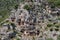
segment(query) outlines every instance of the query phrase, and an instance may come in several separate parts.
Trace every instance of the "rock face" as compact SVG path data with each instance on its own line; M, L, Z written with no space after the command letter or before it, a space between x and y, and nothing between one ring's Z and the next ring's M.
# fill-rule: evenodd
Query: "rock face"
M58 24L58 19L57 18L60 17L59 15L60 15L59 13L59 10L55 10L55 9L53 11L46 0L25 0L25 2L24 3L20 3L20 5L19 8L17 9L17 11L14 10L12 13L11 17L10 17L9 22L11 22L11 23L7 23L3 25L3 27L2 28L0 28L0 35L1 35L1 40L10 40L16 37L16 38L19 37L21 40L32 40L32 39L35 39L35 40L46 40L46 38L53 38L54 39L54 37L57 37L57 35L60 35L60 33L58 34L57 32L59 32L58 30L55 29L57 27L55 27ZM26 5L29 5L31 9L27 10L23 8ZM51 26L51 27L48 27L48 26ZM55 36L54 33L56 34ZM53 24L52 26L51 24ZM50 29L52 29L51 31ZM50 24L50 23L52 23ZM31 5L32 4L32 5ZM60 20L59 20L60 21ZM49 24L49 25L48 25ZM56 24L56 25L55 24ZM47 26L48 25L48 26ZM60 30L60 29L59 29ZM56 30L56 31L55 31ZM32 37L32 38L31 38Z

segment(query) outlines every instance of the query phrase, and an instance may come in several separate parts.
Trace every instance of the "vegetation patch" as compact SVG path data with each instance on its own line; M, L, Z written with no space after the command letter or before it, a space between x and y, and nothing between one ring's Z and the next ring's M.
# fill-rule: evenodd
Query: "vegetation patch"
M60 40L60 34L57 38L57 40Z
M52 38L48 38L45 40L54 40Z
M60 7L60 0L47 0L50 5L51 3L52 7L53 5L57 7Z
M12 10L13 9L17 9L19 3L25 1L23 0L0 0L0 23L4 20L9 17L11 9Z
M25 4L24 9L29 10L32 8L28 5L26 5Z
M47 27L49 27L53 26L53 24L47 24Z

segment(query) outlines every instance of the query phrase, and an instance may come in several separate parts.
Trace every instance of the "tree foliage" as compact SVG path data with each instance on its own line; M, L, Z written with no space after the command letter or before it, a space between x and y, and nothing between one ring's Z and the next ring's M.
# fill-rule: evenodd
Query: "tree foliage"
M48 2L48 3L52 4L57 7L60 7L60 0L47 0Z
M29 10L31 9L29 5L25 5L24 8L24 9Z
M17 9L18 4L23 0L0 0L0 16L2 16L2 18L0 18L1 19L0 22L4 20L5 18L6 20L7 15L9 15L11 10L14 8Z

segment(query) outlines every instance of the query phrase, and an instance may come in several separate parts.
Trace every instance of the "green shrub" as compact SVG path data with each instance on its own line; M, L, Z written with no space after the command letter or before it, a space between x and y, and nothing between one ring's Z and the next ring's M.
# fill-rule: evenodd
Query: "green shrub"
M47 24L47 27L49 27L53 26L53 24Z
M60 6L60 0L47 0L48 2L48 3L53 4L52 7L53 5L57 7Z
M45 40L54 40L52 38L48 38Z
M60 34L57 38L57 40L60 40Z
M20 40L18 37L16 40Z
M24 9L29 10L31 9L29 5L25 5L24 8Z
M59 28L59 25L55 25L56 28Z
M10 13L10 12L13 8L17 9L20 2L22 1L23 2L25 0L0 0L0 14L2 17L1 19L0 17L0 22L1 22L7 18Z

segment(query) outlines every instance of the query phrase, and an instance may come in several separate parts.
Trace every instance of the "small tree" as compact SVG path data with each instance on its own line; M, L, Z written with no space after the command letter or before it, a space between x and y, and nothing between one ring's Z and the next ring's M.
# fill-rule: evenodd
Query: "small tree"
M17 10L19 5L17 3L14 8L17 12Z
M25 5L24 8L24 9L29 10L31 9L29 5Z
M49 27L53 26L53 24L47 24L47 27Z

